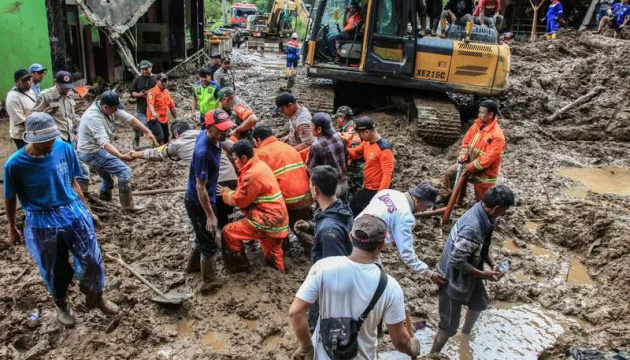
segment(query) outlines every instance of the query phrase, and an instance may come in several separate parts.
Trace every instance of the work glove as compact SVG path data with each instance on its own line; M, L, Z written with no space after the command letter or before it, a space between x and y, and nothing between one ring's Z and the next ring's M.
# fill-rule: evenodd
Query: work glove
M300 346L293 354L291 357L291 360L313 360L314 356L314 350L313 346L309 346L311 347L307 349L304 349Z

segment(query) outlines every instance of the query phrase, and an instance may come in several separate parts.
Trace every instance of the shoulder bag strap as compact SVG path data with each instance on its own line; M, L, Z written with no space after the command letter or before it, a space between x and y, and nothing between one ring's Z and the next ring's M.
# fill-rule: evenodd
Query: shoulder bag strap
M380 278L375 293L370 301L368 306L360 316L358 321L359 323L359 329L363 323L380 298L382 295L386 287L388 282L388 278L386 274L378 264L376 264L380 271Z

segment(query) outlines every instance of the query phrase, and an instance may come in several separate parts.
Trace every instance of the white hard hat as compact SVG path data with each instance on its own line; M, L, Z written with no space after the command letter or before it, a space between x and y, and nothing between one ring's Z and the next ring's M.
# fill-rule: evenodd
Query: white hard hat
M297 39L298 38L298 34L297 33L293 33L292 36L292 38Z

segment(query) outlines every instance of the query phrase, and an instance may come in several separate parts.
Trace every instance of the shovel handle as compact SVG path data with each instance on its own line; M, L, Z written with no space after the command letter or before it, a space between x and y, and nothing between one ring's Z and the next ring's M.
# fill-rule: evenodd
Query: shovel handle
M166 296L157 288L139 273L133 268L122 260L122 259L119 254L117 258L112 256L106 253L103 255L109 259L117 262L123 266L139 279L146 285L154 291L154 292L163 297L166 298Z
M407 309L405 309L406 320L405 321L405 325L410 337L413 339L414 335L413 331L413 327L410 315L410 311L407 307ZM411 356L411 358L412 360L416 360L418 358L415 356Z
M450 217L453 208L462 188L466 183L467 181L467 177L465 173L464 175L460 176L460 177L456 186L451 194L450 198L442 219L442 223L445 223Z

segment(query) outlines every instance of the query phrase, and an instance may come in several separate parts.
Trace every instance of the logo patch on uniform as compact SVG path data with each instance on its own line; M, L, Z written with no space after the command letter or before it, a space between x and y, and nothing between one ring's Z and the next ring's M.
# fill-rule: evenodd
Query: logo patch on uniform
M63 79L64 82L68 82L70 81L70 77L68 76L64 76Z
M493 141L491 140L493 139L489 138L485 141L489 144Z
M374 159L375 157L375 155L372 151L369 155L370 160L371 159Z

